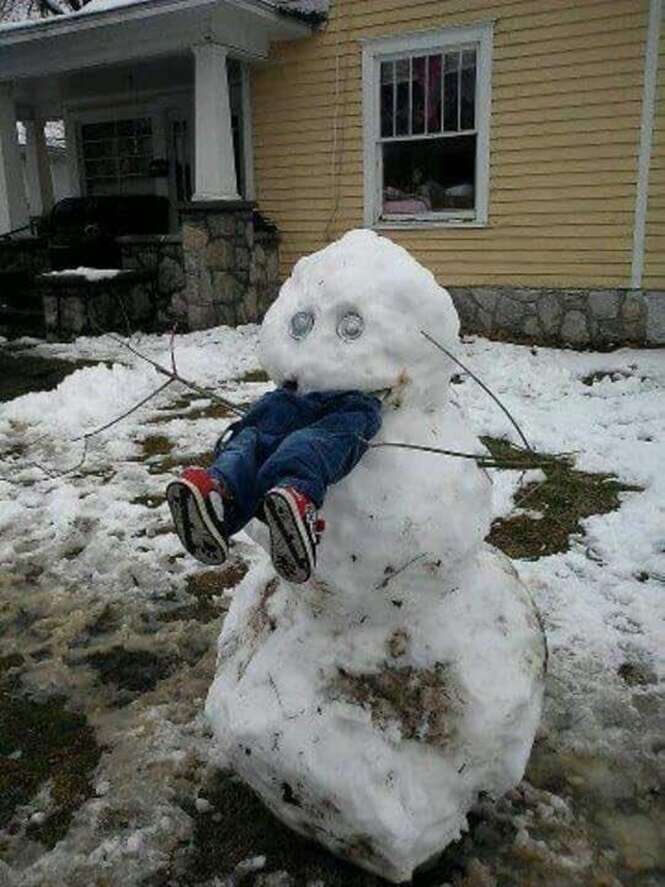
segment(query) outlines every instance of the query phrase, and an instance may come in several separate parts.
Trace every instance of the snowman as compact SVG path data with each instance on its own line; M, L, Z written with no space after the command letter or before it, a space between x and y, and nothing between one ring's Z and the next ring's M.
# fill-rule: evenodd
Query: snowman
M349 475L329 489L322 512L327 528L318 552L316 573L306 585L291 586L276 575L268 560L250 573L236 591L219 640L217 671L206 702L219 764L236 772L280 819L337 854L393 882L409 881L415 869L433 859L466 828L466 816L481 792L498 798L522 779L541 712L545 648L536 608L507 558L484 542L491 521L491 480L473 461L406 449L373 446ZM459 320L449 295L407 251L370 231L357 230L297 264L265 318L261 331L261 359L276 384L296 380L299 391L350 389L384 393L383 426L373 443L389 441L482 454L483 450L449 391L454 364L421 335L424 330L453 354L458 346ZM305 310L317 318L311 334L300 342L288 334L291 318ZM360 336L342 338L336 332L340 318L351 314L362 319ZM268 547L264 526L255 521L248 530L260 545Z

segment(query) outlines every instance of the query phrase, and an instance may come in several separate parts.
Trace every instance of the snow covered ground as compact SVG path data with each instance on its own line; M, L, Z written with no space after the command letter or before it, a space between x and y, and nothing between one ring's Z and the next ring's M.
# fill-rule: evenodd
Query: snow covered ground
M237 785L208 766L209 733L200 712L214 668L215 639L235 581L249 581L264 557L246 538L238 541L233 565L218 579L182 555L161 496L164 484L180 464L203 459L232 417L217 406L175 384L122 422L89 439L84 462L81 435L112 421L164 381L152 367L106 337L81 339L70 345L31 344L30 354L100 362L75 371L53 391L28 394L0 407L0 659L14 699L26 694L45 709L57 695L87 719L98 765L90 785L71 798L56 777L65 753L52 754L31 791L11 788L18 801L10 814L0 804L0 885L187 884L221 883L246 858L229 883L282 884L377 884L373 876L357 873L281 834L281 827L267 821ZM516 564L541 608L551 648L546 714L524 785L499 805L480 805L469 836L418 883L656 885L665 884L665 354L661 351L620 350L606 355L496 344L478 339L465 343L463 359L500 396L540 452L574 452L578 469L611 474L643 491L623 493L620 509L588 518L566 552ZM269 387L257 374L256 327L222 328L176 337L175 353L180 373L240 404L256 397ZM504 415L470 378L454 387L478 434L517 440ZM26 784L39 741L18 736L9 749L0 720L0 790L11 773ZM495 471L496 516L509 514L520 473ZM133 342L142 353L169 365L169 337L145 336ZM59 832L44 827L56 819L65 823Z

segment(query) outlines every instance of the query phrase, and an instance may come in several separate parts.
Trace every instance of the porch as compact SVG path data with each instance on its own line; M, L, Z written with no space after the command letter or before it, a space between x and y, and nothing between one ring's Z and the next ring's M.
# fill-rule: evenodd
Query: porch
M82 13L0 29L0 235L29 236L30 217L22 180L16 121L25 123L27 160L33 192L43 216L52 212L54 201L44 130L45 121L63 120L67 146L69 196L93 203L110 197L159 199L167 209L155 231L127 229L119 239L123 268L152 267L155 287L174 302L173 311L189 328L258 319L277 287L277 234L256 215L253 162L250 69L266 61L272 41L306 38L312 27L263 0L157 0L118 7L94 0Z

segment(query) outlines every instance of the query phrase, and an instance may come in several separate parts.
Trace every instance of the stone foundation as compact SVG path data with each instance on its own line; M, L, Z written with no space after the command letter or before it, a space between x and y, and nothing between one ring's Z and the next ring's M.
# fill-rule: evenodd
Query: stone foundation
M186 279L185 300L189 329L201 329L222 324L235 325L260 321L276 295L279 287L278 268L278 241L276 232L268 226L258 226L252 203L241 202L210 202L186 204L181 210L185 275Z
M149 274L152 304L154 309L153 324L157 329L168 329L177 323L179 328L188 328L188 319L182 235L126 235L117 239L121 249L122 268L145 272Z
M608 290L557 289L479 286L475 287L449 287L461 320L462 331L516 342L525 341L556 346L566 345L604 349L627 344L652 346L665 345L665 292L621 289Z

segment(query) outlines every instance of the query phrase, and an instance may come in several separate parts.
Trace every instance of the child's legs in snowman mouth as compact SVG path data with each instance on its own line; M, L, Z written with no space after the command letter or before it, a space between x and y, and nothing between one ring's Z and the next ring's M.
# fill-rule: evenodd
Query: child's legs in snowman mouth
M216 458L209 472L223 483L230 496L224 504L226 534L230 536L237 532L256 515L267 492L275 486L292 486L311 500L318 509L322 506L327 486L340 480L350 472L367 449L366 441L376 434L381 424L381 402L375 396L355 391L314 392L303 396L280 388L261 398L241 420L233 426L230 440L216 448Z

